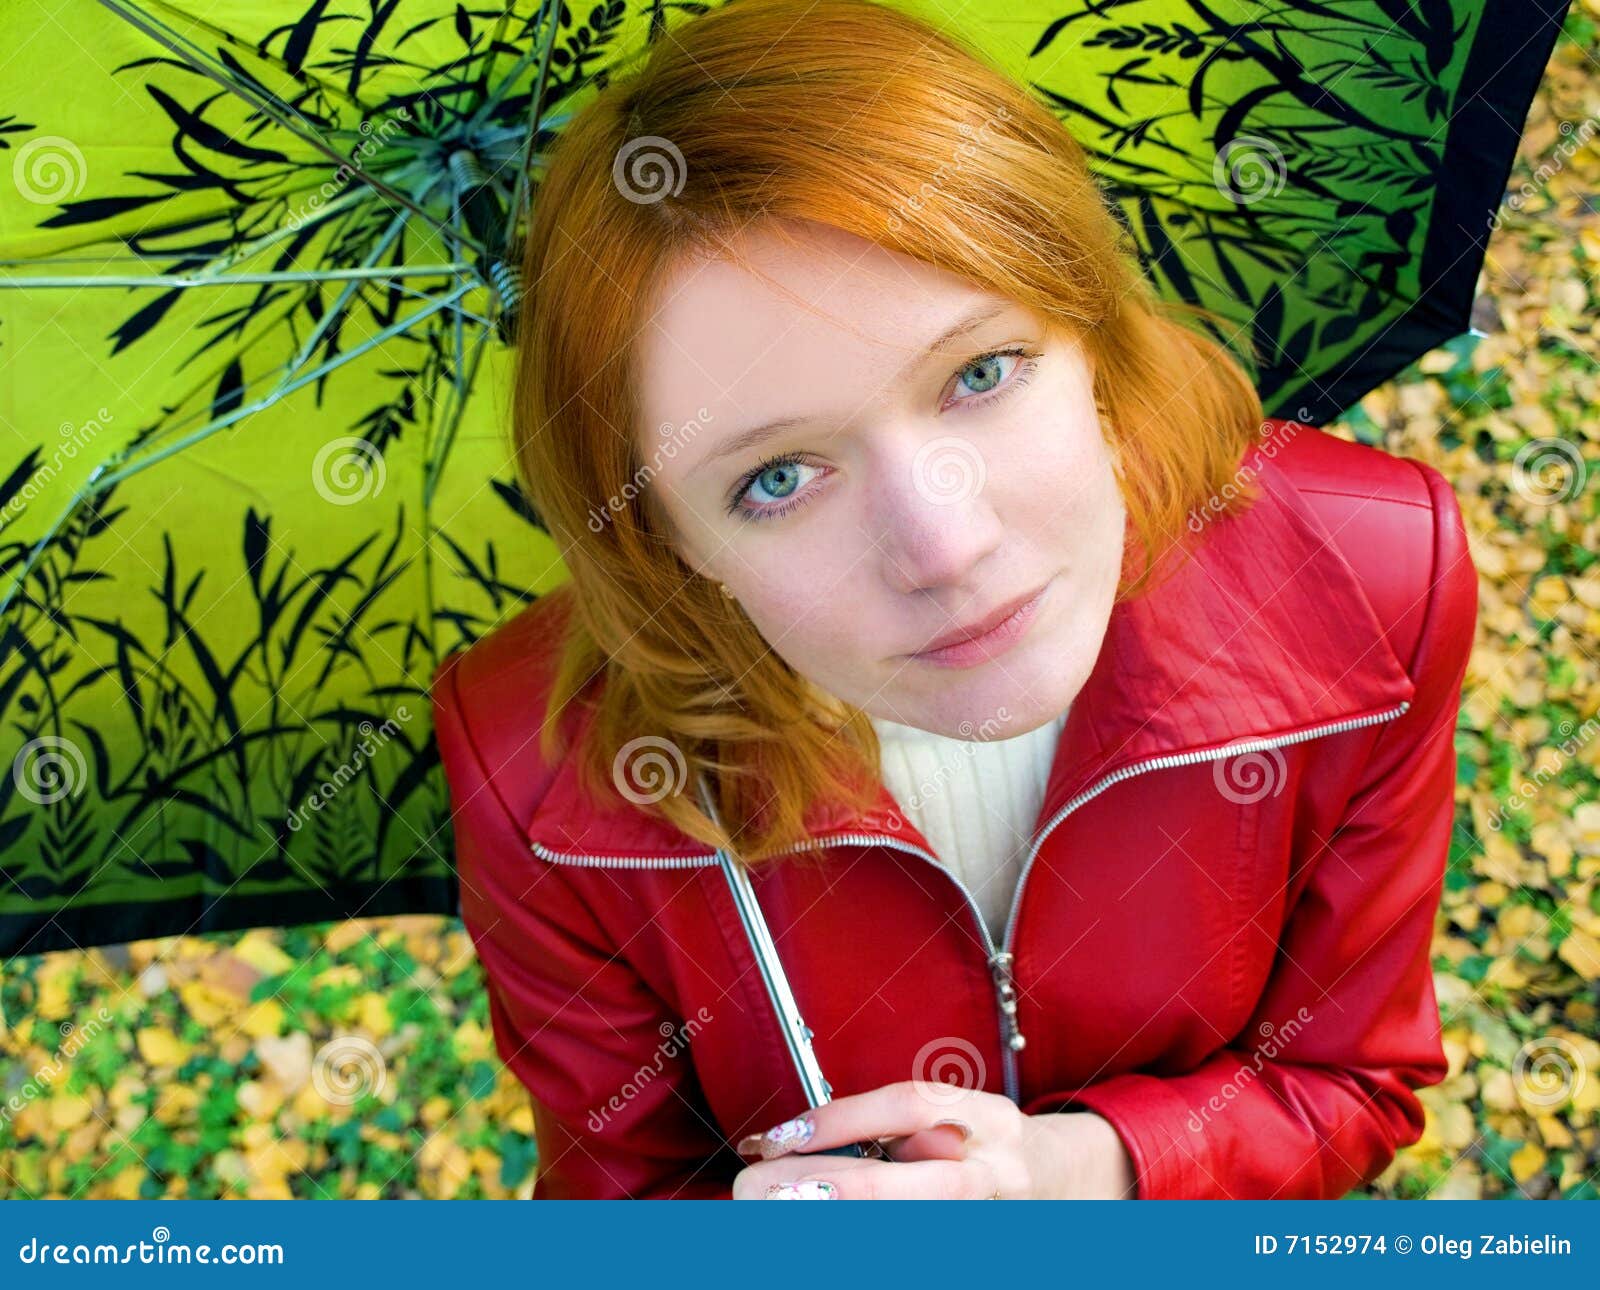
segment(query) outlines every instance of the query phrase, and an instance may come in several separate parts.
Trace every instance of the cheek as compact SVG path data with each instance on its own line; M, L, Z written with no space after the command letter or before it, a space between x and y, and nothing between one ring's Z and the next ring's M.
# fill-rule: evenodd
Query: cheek
M812 572L802 576L793 572L758 575L750 581L760 590L742 592L740 599L745 612L774 651L802 673L812 674L823 661L847 656L853 648L852 628L855 617L850 608L850 596L841 593L833 578L808 565Z
M1007 488L1002 519L1011 527L1056 554L1067 553L1074 564L1101 555L1108 559L1120 558L1123 504L1108 448L1089 421L1086 429L1083 423L1041 425L1039 435L1031 436L1028 447L1007 462ZM1107 552L1108 539L1114 549Z

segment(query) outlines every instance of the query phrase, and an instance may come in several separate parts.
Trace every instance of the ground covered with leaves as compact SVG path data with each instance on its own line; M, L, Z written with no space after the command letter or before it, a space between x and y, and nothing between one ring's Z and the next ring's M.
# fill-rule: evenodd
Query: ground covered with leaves
M1457 821L1433 951L1449 1071L1444 1083L1422 1091L1426 1129L1365 1194L1408 1197L1600 1197L1600 556L1600 348L1592 329L1600 288L1600 0L1578 0L1530 118L1503 219L1491 242L1471 334L1441 347L1363 401L1334 431L1437 466L1458 491L1480 580L1480 619L1458 730ZM0 1197L526 1197L536 1169L532 1116L523 1088L495 1056L479 969L461 924L445 917L407 917L160 940L10 961L0 980Z

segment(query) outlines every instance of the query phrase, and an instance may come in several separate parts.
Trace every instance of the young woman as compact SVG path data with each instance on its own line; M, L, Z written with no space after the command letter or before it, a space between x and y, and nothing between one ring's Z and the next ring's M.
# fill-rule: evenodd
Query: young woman
M439 670L434 687L439 747L452 789L463 918L484 965L498 1050L534 1099L539 1197L1333 1197L1374 1176L1423 1128L1416 1090L1445 1074L1428 953L1452 822L1455 718L1474 627L1477 588L1455 499L1437 471L1263 413L1241 363L1154 299L1069 134L1008 77L910 16L858 0L740 0L679 27L568 125L543 180L528 247L514 423L520 470L571 578ZM746 866L834 1100L811 1110L718 861L724 849ZM858 1158L819 1153L862 1141L879 1147Z

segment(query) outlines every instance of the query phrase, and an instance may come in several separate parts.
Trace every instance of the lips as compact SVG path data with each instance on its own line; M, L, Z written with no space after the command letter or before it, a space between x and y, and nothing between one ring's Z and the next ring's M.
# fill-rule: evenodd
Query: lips
M928 653L981 636L991 631L1039 595L1047 584L1042 584L1001 604L982 616L933 640L915 653L921 654Z

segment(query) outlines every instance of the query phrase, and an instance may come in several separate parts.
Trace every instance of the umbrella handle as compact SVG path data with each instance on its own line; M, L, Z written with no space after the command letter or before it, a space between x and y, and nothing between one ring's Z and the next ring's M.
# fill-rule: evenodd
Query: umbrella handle
M823 1106L831 1097L831 1087L818 1064L811 1043L812 1031L802 1020L789 982L747 873L725 849L717 855L769 997L780 1022L809 1106ZM855 1143L804 1154L865 1158L869 1154L864 1144ZM701 805L719 828L723 826L702 777L697 785Z

